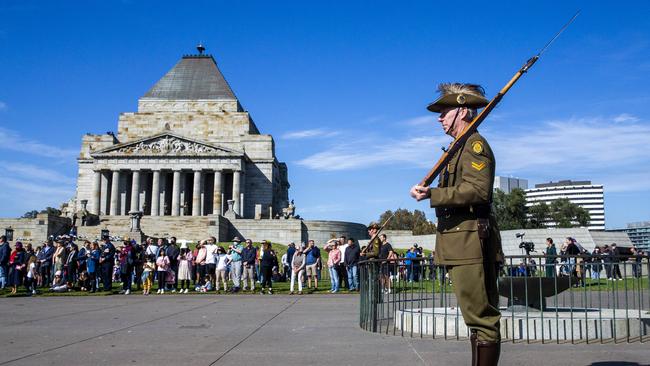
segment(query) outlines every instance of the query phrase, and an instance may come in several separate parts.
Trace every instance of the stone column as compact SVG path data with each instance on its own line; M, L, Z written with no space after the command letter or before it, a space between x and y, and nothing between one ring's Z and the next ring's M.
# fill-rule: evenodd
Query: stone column
M222 183L223 177L221 171L214 171L214 184L213 207L213 214L218 215L222 215Z
M139 200L140 192L140 172L137 170L133 170L132 173L131 197L130 204L130 211L140 211L140 204Z
M245 197L246 185L245 180L246 176L243 171L240 176L240 207L239 214L243 219L244 217L245 205Z
M173 170L173 177L172 200L172 205L171 216L180 216L180 203L181 195L180 197L181 189L180 191L181 170Z
M93 188L92 201L91 199L92 204L90 209L90 213L98 215L100 214L101 186L101 171L94 171L93 182Z
M118 206L119 200L119 192L120 174L119 170L113 170L112 173L111 189L110 204L110 215L118 215Z
M234 212L239 214L240 210L240 204L241 182L241 171L234 171L233 174L233 182L232 199L234 200L234 204L233 208Z
M192 207L192 216L201 216L201 180L202 172L199 170L194 171L193 184Z
M109 215L109 210L108 206L110 194L109 180L108 176L109 172L103 170L100 174L101 184L100 182L101 187L100 198L100 215Z
M151 212L151 216L158 216L160 212L160 170L154 170L152 179Z

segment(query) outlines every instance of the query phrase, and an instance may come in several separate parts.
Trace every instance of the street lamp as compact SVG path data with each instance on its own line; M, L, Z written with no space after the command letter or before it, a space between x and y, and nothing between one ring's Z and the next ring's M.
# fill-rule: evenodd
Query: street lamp
M13 239L14 229L10 226L6 228L5 229L5 235L7 239L7 241L13 241Z

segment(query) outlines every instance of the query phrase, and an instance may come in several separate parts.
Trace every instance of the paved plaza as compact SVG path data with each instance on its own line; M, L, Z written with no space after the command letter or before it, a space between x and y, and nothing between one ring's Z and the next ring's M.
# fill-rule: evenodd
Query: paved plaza
M367 333L358 327L358 295L262 296L171 295L167 296L106 296L11 298L0 299L0 365L90 365L95 364L128 365L418 365L466 365L470 363L469 346L466 342L408 338ZM646 344L544 345L504 344L501 365L650 365L650 347Z

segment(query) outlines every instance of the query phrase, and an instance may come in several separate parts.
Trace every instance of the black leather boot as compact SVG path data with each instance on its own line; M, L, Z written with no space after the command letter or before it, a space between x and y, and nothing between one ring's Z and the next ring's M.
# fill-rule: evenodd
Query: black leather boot
M472 359L471 366L477 366L477 332L474 330L472 330L470 336Z
M500 342L493 342L483 341L477 340L476 347L476 356L477 362L476 366L497 366L500 354Z

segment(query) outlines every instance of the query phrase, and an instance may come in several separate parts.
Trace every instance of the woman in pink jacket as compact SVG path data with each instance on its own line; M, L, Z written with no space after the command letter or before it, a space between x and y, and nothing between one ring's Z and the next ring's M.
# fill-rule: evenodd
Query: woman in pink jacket
M330 277L331 281L331 288L330 292L334 293L338 292L339 286L339 280L338 273L337 269L341 262L341 252L338 248L339 244L338 239L331 239L328 243L325 249L329 254L327 264L329 268Z

